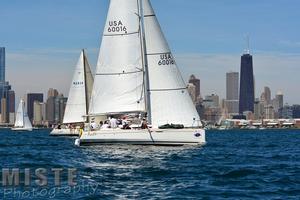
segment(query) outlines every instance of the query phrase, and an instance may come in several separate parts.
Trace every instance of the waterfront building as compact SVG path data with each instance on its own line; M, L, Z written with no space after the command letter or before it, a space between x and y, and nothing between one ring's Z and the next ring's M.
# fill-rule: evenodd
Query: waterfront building
M293 105L292 108L292 114L294 119L299 118L300 118L300 105Z
M252 55L250 55L249 50L248 52L242 55L241 58L241 63L240 80L240 84L239 103L239 113L241 114L245 111L249 111L254 112L254 102L255 98L254 93L254 83L253 66L253 62Z
M62 123L67 99L65 96L64 98L62 94L58 94L60 95L53 96L49 95L51 96L47 99L46 106L46 120L48 125L50 126L54 124L57 124Z
M63 121L64 113L67 101L67 98L65 97L61 94L59 95L55 98L55 123L62 123Z
M285 105L280 109L279 110L279 118L288 119L292 119L293 117L293 111L292 107L287 104Z
M43 100L43 94L41 93L28 93L27 96L26 101L27 99L27 110L28 116L31 122L32 121L33 121L34 104L35 101L41 102L42 104Z
M280 91L278 92L277 93L274 100L273 101L273 106L275 111L278 112L281 107L282 109L284 101L283 98L283 93Z
M8 114L9 112L8 119L9 117L8 122L10 124L14 124L15 118L15 92L13 90L9 90L11 91L8 91Z
M1 123L7 123L8 119L7 118L7 114L6 116L7 110L6 111L7 107L7 100L6 98L2 98L1 101L1 112L2 110L1 117Z
M196 78L196 77L195 75L191 75L188 82L193 84L195 87L195 91L196 99L200 96L201 92L200 94L200 79Z
M191 97L194 104L195 105L196 105L197 99L196 92L196 88L194 84L190 83L187 85L187 88L190 96Z
M37 101L34 101L33 110L33 125L39 126L44 125L45 117L45 103Z
M239 73L237 72L230 72L226 73L226 99L225 103L229 114L231 115L235 115L239 113Z
M275 118L275 114L274 109L272 105L266 105L264 108L265 112L264 110L265 115L265 119L274 119Z
M263 104L260 100L259 102L259 99L256 99L254 103L254 119L259 120L263 118L264 118L264 102Z
M219 108L220 106L219 96L215 94L211 94L213 95L209 95L205 97L205 101L210 103L210 105L204 107L212 107Z

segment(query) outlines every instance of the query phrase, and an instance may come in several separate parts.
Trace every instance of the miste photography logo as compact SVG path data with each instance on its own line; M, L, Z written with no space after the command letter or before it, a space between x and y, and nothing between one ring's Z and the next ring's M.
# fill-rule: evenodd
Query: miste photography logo
M0 199L27 199L34 198L55 199L56 197L66 195L71 196L79 194L94 195L98 193L99 187L98 183L77 182L77 168L50 168L52 169L40 168L33 169L29 168L22 169L16 168L2 168L1 179L0 195Z

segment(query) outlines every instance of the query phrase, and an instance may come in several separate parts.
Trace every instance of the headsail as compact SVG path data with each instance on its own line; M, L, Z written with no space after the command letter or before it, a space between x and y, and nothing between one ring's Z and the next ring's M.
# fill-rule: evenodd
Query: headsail
M24 101L25 100L21 99L19 104L18 107L17 111L16 116L14 127L23 127L24 125L24 117L23 119L24 111Z
M100 50L91 101L89 113L92 115L100 115L112 113L139 112L145 111L143 84L143 70L139 23L140 19L138 15L139 12L137 0L111 0Z
M93 83L93 79L91 71L85 54L84 51L82 51L79 58L73 77L72 82L70 88L67 104L65 110L64 116L63 123L72 123L83 122L86 120L83 116L87 115L87 110L88 108L92 85Z
M146 46L146 51L150 84L149 86L150 92L151 114L152 125L156 127L167 123L182 124L187 127L201 125L200 119L195 107L189 95L184 81L179 70L178 69L176 63L164 36L149 0L143 0L144 16L144 26Z
M26 129L32 129L32 125L30 121L27 113L25 111L24 116L24 126L22 126Z

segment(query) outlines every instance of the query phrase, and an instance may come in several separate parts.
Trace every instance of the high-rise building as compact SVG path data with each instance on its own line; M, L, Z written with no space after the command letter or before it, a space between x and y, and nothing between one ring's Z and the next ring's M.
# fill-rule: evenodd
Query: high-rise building
M205 101L210 102L211 102L210 106L207 107L213 107L218 108L220 107L220 103L219 96L215 94L211 94L213 95L209 95L205 97Z
M4 83L5 81L5 49L4 47L0 47L0 82Z
M55 97L58 96L58 91L56 89L50 88L48 91L48 93L47 98L51 97Z
M271 91L269 87L264 87L264 94L263 92L264 95L265 105L270 105L271 103Z
M41 93L28 93L27 96L27 110L28 116L31 121L33 120L34 102L36 101L43 102L43 94Z
M264 107L264 111L265 117L264 115L265 119L274 119L275 117L274 116L275 114L274 109L272 105L268 105Z
M293 118L293 111L292 106L290 106L288 104L284 105L280 110L279 108L279 117L285 119L289 119Z
M0 47L0 98L1 102L3 99L2 106L0 106L1 119L2 123L8 123L10 118L9 115L9 110L10 105L9 92L11 90L11 86L8 84L10 83L5 80L5 72L6 68L5 63L6 65L5 53L5 49L4 47ZM3 105L7 106L4 109ZM5 103L3 102L6 101Z
M189 83L187 86L188 91L190 96L191 97L194 104L196 104L197 99L196 94L196 87L193 85L195 84Z
M33 115L33 124L36 125L44 125L44 121L46 120L45 115L45 108L46 104L42 102L36 101L34 101L34 106L33 104L34 109L32 110L34 110Z
M67 99L65 96L64 98L62 94L58 96L57 96L55 100L55 122L58 123L62 123L63 121L64 113L67 101Z
M8 91L8 109L9 117L8 115L9 119L8 122L11 124L13 124L15 120L15 92L13 90L9 90L11 91Z
M63 97L62 93L61 95L51 96L47 99L46 106L46 119L48 123L50 126L54 124L62 123L64 114L65 108L67 102L67 98Z
M300 117L300 105L293 105L292 108L293 118L296 119L296 118L299 119Z
M46 119L48 123L48 125L51 125L55 123L55 98L57 97L51 96L47 99L46 106Z
M254 112L254 102L255 98L254 91L254 84L253 65L253 61L252 56L248 51L247 53L241 56L241 63L240 82L240 92L239 97L240 95L239 102L239 113L241 114L245 111L249 111Z
M200 79L197 79L195 75L191 75L189 79L189 83L192 83L195 87L195 91L196 97L197 99L200 95Z
M254 118L257 120L264 118L264 104L260 101L258 100L260 99L256 99L254 105Z
M283 97L283 93L280 91L278 91L275 97L276 103L277 103L276 106L279 106L275 108L278 110L283 107L284 103Z
M238 114L239 112L239 73L237 72L229 72L227 73L226 74L226 99L225 104L229 114L233 115L234 114Z
M1 123L6 123L8 122L7 115L6 116L7 110L6 111L7 107L7 100L6 98L2 98L1 101L1 111L2 109L1 118Z

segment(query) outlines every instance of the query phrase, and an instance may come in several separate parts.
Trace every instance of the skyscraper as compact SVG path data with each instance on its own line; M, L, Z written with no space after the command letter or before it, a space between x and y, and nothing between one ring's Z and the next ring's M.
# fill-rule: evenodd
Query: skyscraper
M41 93L28 93L27 96L27 110L28 116L31 121L33 120L34 106L34 102L37 101L42 103L43 101L43 94Z
M264 91L265 101L265 105L270 105L271 103L271 91L269 87L264 87Z
M196 94L196 87L193 85L195 84L189 83L187 86L188 91L191 97L194 104L196 104L196 99L197 101Z
M239 108L239 113L241 114L245 111L249 111L254 112L254 102L255 98L254 93L254 81L253 68L253 64L252 55L248 52L241 56L241 63L240 82L240 89Z
M226 73L226 104L225 102L229 114L238 114L239 112L239 106L238 108L239 102L239 73L237 72L230 72Z
M8 84L10 83L5 80L5 67L6 69L5 62L6 62L5 57L5 49L4 47L0 47L0 99L2 102L2 106L0 106L0 110L1 114L2 122L5 123L9 122L9 108L11 100L9 98L9 91L11 90L11 86Z
M198 79L194 76L196 75L191 75L189 79L189 83L191 83L195 86L195 90L196 100L200 95L200 79Z

